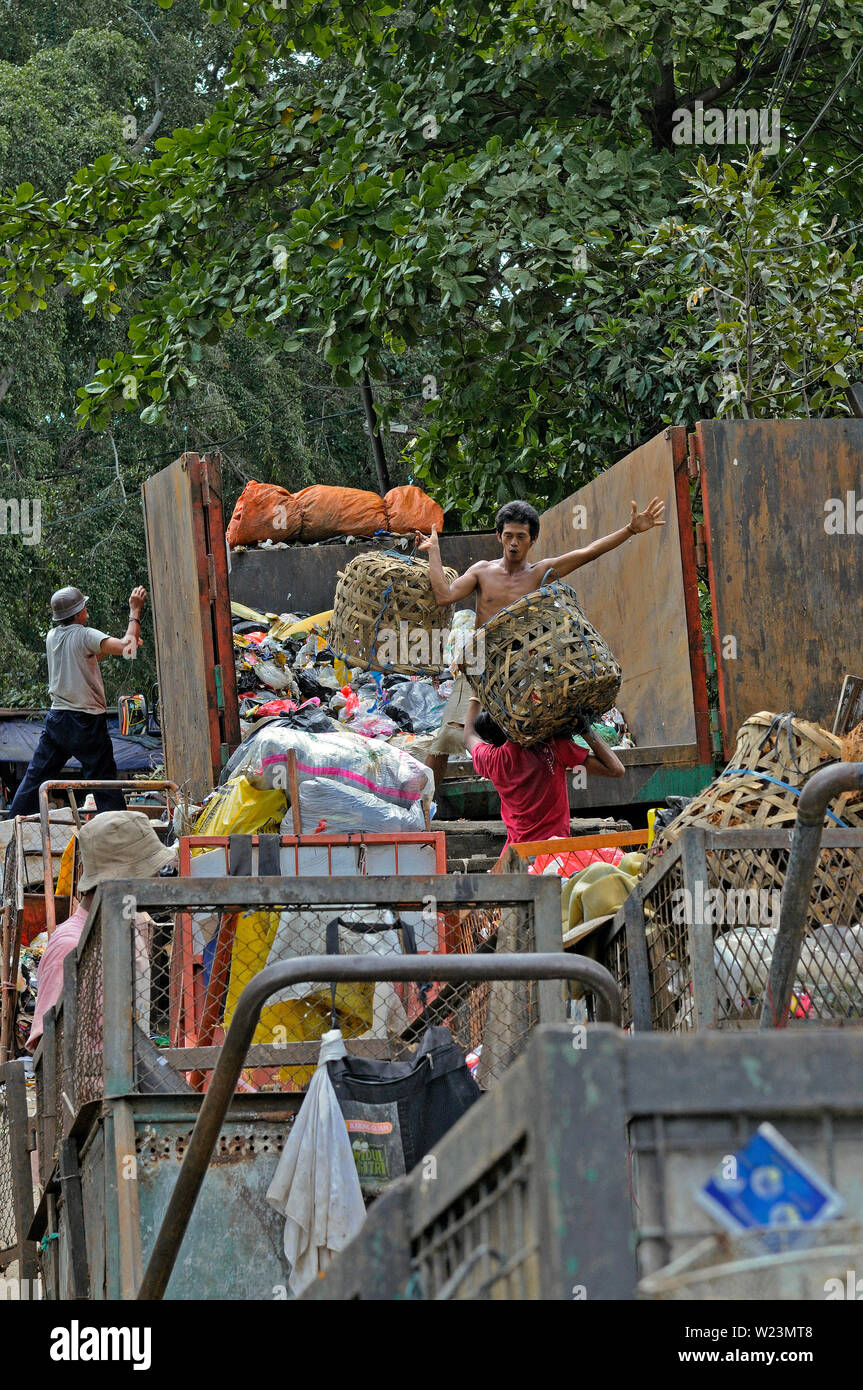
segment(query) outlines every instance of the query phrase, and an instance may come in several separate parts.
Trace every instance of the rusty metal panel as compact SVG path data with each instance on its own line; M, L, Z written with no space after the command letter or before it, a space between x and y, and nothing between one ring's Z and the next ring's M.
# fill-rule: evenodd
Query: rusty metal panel
M293 1111L283 1107L278 1112L225 1122L193 1213L181 1255L166 1292L167 1299L279 1300L287 1298L288 1268L283 1252L284 1220L265 1199L293 1119ZM146 1263L194 1126L194 1113L174 1119L150 1120L136 1119L136 1148L142 1251Z
M299 609L315 613L332 609L339 571L359 555L392 548L392 539L378 541L371 538L359 544L347 545L337 541L324 544L293 544L282 549L268 548L249 548L231 553L230 588L232 600L256 609L271 612ZM440 536L442 563L462 573L477 561L498 559L502 551L495 532L476 532ZM471 595L455 607L473 609L475 596Z
M201 798L211 790L215 782L207 697L213 673L205 664L201 612L202 588L196 556L193 498L188 459L185 455L149 479L142 486L152 613L162 716L162 735L166 775L188 787L193 798Z
M698 759L698 740L687 612L692 609L692 594L686 594L682 547L691 545L691 518L677 513L686 503L676 484L676 469L686 470L686 432L678 428L664 431L543 515L534 554L539 558L553 557L584 546L628 523L632 498L642 507L656 494L666 503L666 526L626 541L622 546L566 577L577 593L587 615L608 642L623 668L623 682L617 703L627 717L640 750L684 745L690 765Z
M719 687L721 726L726 757L732 749L738 727L759 710L790 711L830 728L845 673L858 668L860 647L860 544L856 534L856 496L863 497L863 421L850 419L705 421L698 424ZM726 654L733 649L727 638L736 640L736 659Z

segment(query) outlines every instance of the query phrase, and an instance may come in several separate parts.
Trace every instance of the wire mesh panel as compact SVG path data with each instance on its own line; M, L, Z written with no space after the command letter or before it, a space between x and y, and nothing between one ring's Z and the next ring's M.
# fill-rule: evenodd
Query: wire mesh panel
M30 1290L35 1287L36 1271L35 1245L27 1239L33 1216L33 1180L31 1164L30 1122L28 1116L27 1090L24 1061L14 1061L0 1066L0 1270L5 1270L13 1261L17 1262L17 1274L19 1298L31 1296Z
M714 900L707 905L714 933L713 947L720 1023L760 1019L780 917L781 891L790 857L787 848L756 848L740 850L707 849L708 877ZM817 862L810 903L806 934L801 949L790 1008L791 1020L848 1021L863 1019L863 845L822 848Z
M527 1135L519 1141L412 1241L412 1266L419 1296L426 1299L534 1299L540 1296L539 1246L530 1199L530 1157Z
M49 1154L53 1154L53 1138L50 1114L50 1105L46 1088L45 1039L43 1032L43 1038L34 1058L33 1073L36 1109L36 1123L38 1170L40 1182L45 1183L49 1170Z
M106 885L94 903L77 964L77 1019L74 1049L74 1105L129 1090L145 1093L205 1090L245 988L266 967L311 956L420 957L441 943L491 954L561 950L557 885L530 877L515 885L485 876L377 876L286 878L266 876L138 881ZM429 1026L444 1025L467 1054L479 1084L486 1087L512 1063L540 1018L563 1018L563 986L556 980L391 982L375 978L373 969L367 981L334 985L329 980L288 986L266 999L238 1088L242 1090L304 1090L316 1066L322 1034L337 1025L352 1055L406 1060ZM200 965L190 977L175 970L179 933L200 933ZM197 996L175 1032L178 1001L190 988Z
M7 1087L5 1077L0 1083L0 1268L4 1268L10 1259L15 1257L17 1241L17 1231L15 1215L15 1202L10 1111L7 1099Z
M77 1011L74 1054L74 1089L77 1105L100 1099L104 1094L103 1073L103 956L101 923L90 921L78 962L77 977Z
M64 1047L65 1017L62 1006L55 1017L54 1034L54 1083L53 1110L55 1119L54 1134L54 1151L52 1158L56 1161L62 1137L68 1130L72 1117L65 1071L65 1054Z
M307 903L235 913L220 912L188 914L194 919L210 918L212 930L196 983L202 1002L198 1034L187 1035L183 1048L166 1046L171 1039L159 1031L170 1011L170 973L165 960L171 934L139 913L133 935L135 1017L134 1040L136 1085L142 1089L164 1089L173 1075L179 1084L198 1086L215 1061L245 986L265 967L298 957L337 954L387 957L412 954L420 940L436 943L447 929L443 916L470 919L458 943L466 947L477 936L484 951L528 952L536 949L535 912L530 901L489 910L480 906L444 915L427 895L418 908L357 903L350 898L321 907L311 894ZM408 984L372 981L334 986L324 982L290 986L271 997L264 1005L242 1084L245 1090L304 1090L314 1070L322 1033L337 1026L359 1055L404 1058L429 1026L445 1025L474 1064L480 1086L501 1074L519 1054L539 1017L539 986L535 981ZM269 1060L292 1053L296 1064L275 1066Z
M668 864L661 875L652 874L647 883L633 894L640 907L639 929L645 952L633 959L626 933L624 911L619 912L600 959L618 981L621 989L623 1027L630 1028L634 1022L633 984L644 987L648 997L651 1027L663 1031L672 1031L689 1026L692 1004L690 947L685 919L674 910L677 896L683 885L683 871L678 850L671 850L668 856ZM646 978L637 973L643 960Z
M688 827L633 894L631 903L618 914L602 960L622 985L624 1026L633 1023L632 985L649 995L650 1028L676 1032L704 1026L741 1027L758 1025L779 925L782 891L789 863L791 832L735 830L707 832ZM825 831L814 878L807 921L787 1023L800 1024L810 1021L852 1023L863 1020L863 831ZM633 958L632 939L625 929L627 913L634 914L641 950Z

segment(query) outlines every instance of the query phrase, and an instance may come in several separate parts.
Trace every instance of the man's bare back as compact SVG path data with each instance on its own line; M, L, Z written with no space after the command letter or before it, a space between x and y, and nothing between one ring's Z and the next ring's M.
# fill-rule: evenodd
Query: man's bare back
M444 607L476 591L476 626L482 626L503 609L540 587L547 571L553 569L556 577L561 578L634 536L657 526L664 526L665 503L654 497L644 512L639 512L635 501L631 501L631 517L627 525L587 546L560 556L530 561L527 555L537 535L539 518L535 512L526 519L502 519L508 508L502 509L497 533L503 549L503 555L497 560L477 562L450 585L444 576L436 530L427 539L417 532L418 549L429 554L430 578L437 603ZM520 504L508 504L517 510Z

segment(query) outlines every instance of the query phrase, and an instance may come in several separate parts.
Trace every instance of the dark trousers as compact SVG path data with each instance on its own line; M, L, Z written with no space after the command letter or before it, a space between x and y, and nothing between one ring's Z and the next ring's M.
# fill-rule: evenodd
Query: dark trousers
M38 790L41 782L57 779L71 756L81 763L81 778L88 780L117 780L118 776L106 715L66 710L50 710L47 715L41 738L5 818L10 819L16 815L29 815L38 811ZM121 790L94 793L97 811L125 810L125 800Z

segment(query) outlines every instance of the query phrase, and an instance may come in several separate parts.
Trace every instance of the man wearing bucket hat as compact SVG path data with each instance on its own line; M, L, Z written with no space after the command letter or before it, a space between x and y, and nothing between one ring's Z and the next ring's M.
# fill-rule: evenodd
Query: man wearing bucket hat
M38 967L36 1008L26 1047L33 1052L42 1034L45 1012L59 1001L63 985L63 961L77 946L87 919L96 887L109 880L154 877L176 860L176 851L161 844L146 815L140 812L116 811L98 815L80 826L77 836L83 870L78 884L79 904L75 913L56 928L50 938ZM149 979L149 953L147 947L147 931L150 919L144 914L138 914L135 921L137 994L150 993L144 982Z
M38 809L38 790L41 782L58 777L71 756L80 761L83 780L117 780L117 769L107 723L107 707L99 663L108 656L134 656L140 643L140 615L147 596L143 587L136 587L129 596L129 623L124 638L113 638L99 629L88 626L87 597L72 585L54 592L51 601L53 627L46 640L51 705L40 740L5 818L31 814ZM121 791L106 791L94 794L98 811L119 810L126 805Z

